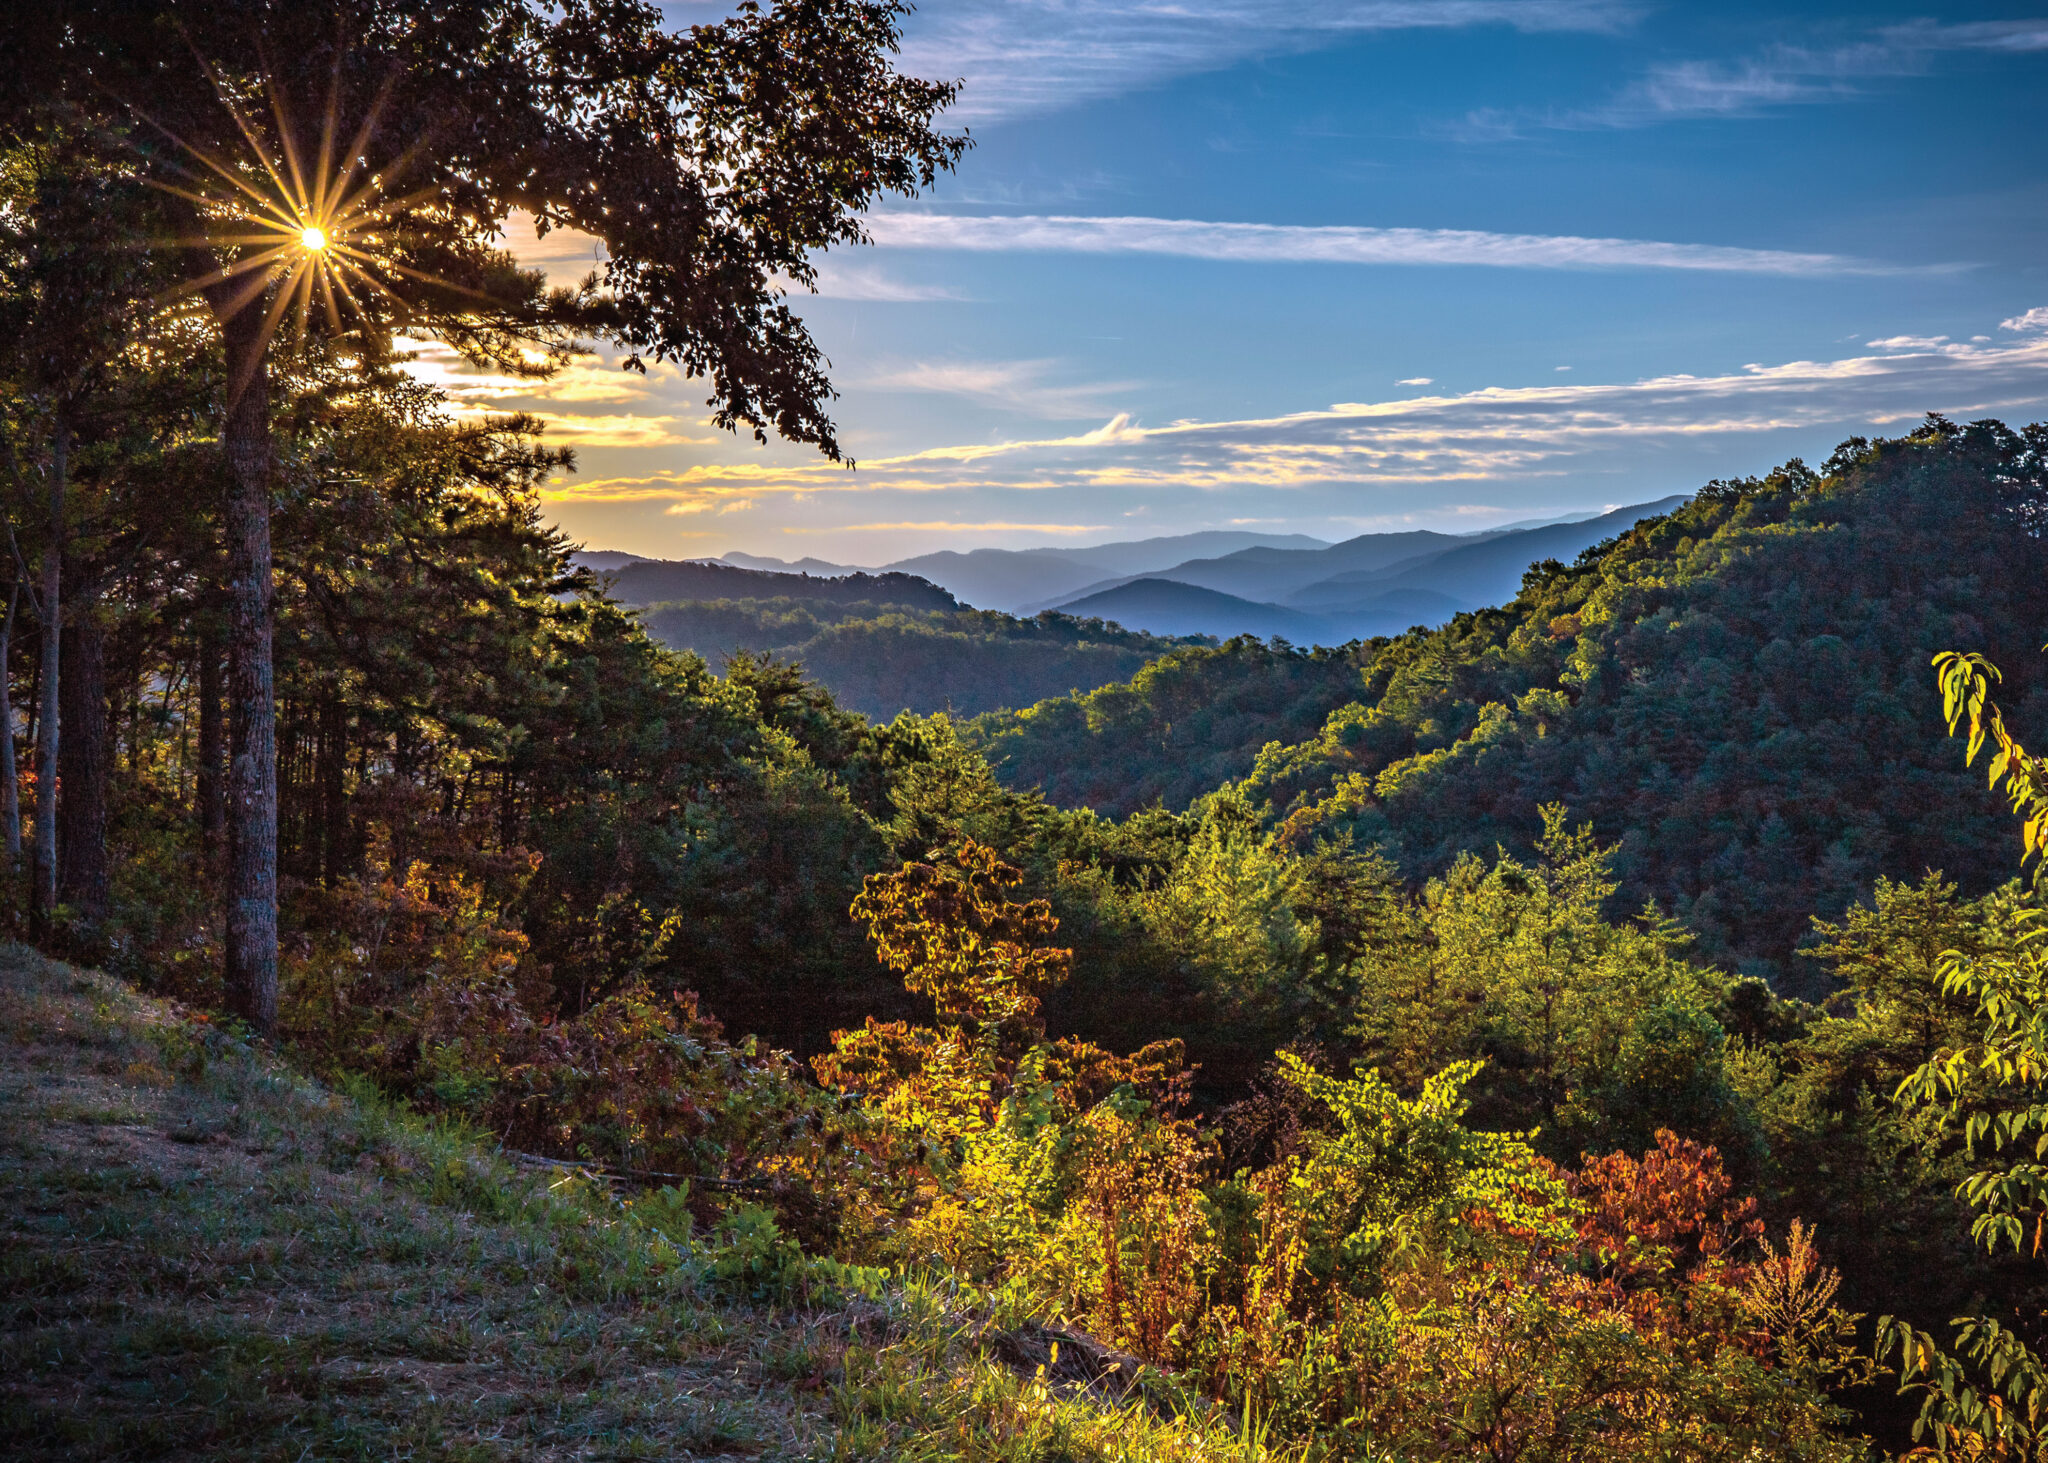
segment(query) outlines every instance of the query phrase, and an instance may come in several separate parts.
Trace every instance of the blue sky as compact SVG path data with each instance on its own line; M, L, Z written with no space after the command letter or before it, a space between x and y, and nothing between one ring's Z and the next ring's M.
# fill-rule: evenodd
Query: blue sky
M977 140L959 172L926 197L877 210L874 247L827 256L822 294L797 301L831 359L850 472L793 446L758 447L707 427L699 389L660 370L642 382L596 357L532 397L429 353L464 410L538 406L579 451L582 470L551 490L550 513L589 545L671 556L745 551L869 564L934 548L1094 542L1240 525L1336 538L1391 526L1465 527L1655 498L1802 454L1817 459L1850 432L1900 431L1927 410L2035 421L2048 406L2048 7L1634 5L1597 0L1114 0L928 0L907 27L904 69L966 83L953 119ZM579 245L557 235L531 257L573 271ZM670 5L680 23L712 7Z

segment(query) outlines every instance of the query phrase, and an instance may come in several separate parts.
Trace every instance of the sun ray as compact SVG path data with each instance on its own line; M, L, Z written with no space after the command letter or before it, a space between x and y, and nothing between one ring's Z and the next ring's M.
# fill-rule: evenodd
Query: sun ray
M341 75L341 56L337 54L330 77L327 101L322 122L318 160L315 173L315 184L312 200L315 211L324 216L330 212L330 182L333 178L334 159L333 154L335 131L339 118Z
M329 276L329 281L347 302L350 309L360 317L368 313L365 306L357 300L346 276L337 270ZM340 328L337 324L337 333Z
M171 246L210 255L215 264L168 293L166 301L206 291L223 319L260 307L260 335L266 345L283 331L302 349L317 328L338 341L357 326L374 336L416 323L428 305L405 287L410 281L486 303L491 294L470 280L446 278L407 256L416 238L432 240L447 222L437 216L438 187L403 188L426 144L416 139L393 157L378 156L378 128L395 80L387 73L357 123L344 126L342 63L337 59L317 129L296 127L289 98L272 84L236 90L229 76L200 57L201 69L214 88L225 122L217 149L198 146L138 111L136 119L173 144L185 159L175 175L155 185L190 206L189 236L166 241Z
M343 331L343 323L335 297L336 271L322 271L319 276L319 287L324 316L330 332L338 337Z
M343 168L319 196L321 209L339 215L347 213L347 207L328 209L328 201L341 195L358 169L366 161L368 143L395 83L394 78L387 76L372 103L365 111L363 122L348 149L349 155ZM408 166L424 144L417 142L405 151L393 166L398 169ZM374 174L354 196L361 198L376 188L376 179ZM338 109L338 101L331 100L330 106Z
M304 171L299 163L297 146L284 114L282 100L273 87L269 93L273 112L278 124L278 139L291 180L289 196L303 201L309 197Z
M278 168L265 141L221 79L217 70L209 63L202 62L219 100L248 145L248 149L271 180L276 190L274 198L262 200L280 219L288 217L278 205L277 200L289 200L297 196ZM288 153L290 148L288 127L281 127L280 131Z
M165 137L183 149L236 190L244 194L264 211L274 211L272 200L234 171L214 159L167 128L151 122ZM221 207L224 200L193 190L183 189L171 183L159 181L153 185L162 190L209 207Z

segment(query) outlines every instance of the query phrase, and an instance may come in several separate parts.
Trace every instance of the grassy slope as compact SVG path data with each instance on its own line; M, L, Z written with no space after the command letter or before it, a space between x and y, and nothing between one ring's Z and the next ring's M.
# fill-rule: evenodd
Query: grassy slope
M703 1250L678 1249L580 1180L551 1189L458 1134L429 1127L378 1103L331 1094L204 1025L107 979L0 946L0 1455L12 1458L587 1458L1258 1459L1267 1455L1219 1426L1169 1421L1001 1366L989 1354L1004 1338L944 1285L894 1285L878 1298L776 1311L724 1298L707 1282Z

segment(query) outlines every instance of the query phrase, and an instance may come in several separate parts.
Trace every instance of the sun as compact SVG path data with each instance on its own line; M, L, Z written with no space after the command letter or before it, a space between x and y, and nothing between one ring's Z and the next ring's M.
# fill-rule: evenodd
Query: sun
M409 156L374 170L368 163L367 144L378 117L374 106L353 140L337 136L338 96L331 96L315 148L304 149L281 97L271 95L272 126L245 110L216 76L220 98L246 144L246 152L211 153L173 138L190 161L185 184L162 182L157 185L194 205L204 232L179 243L222 251L227 257L216 272L183 287L189 291L235 280L239 286L227 309L230 314L269 296L260 330L266 342L288 318L302 342L315 315L322 316L331 335L345 333L345 315L369 325L381 316L405 313L405 303L392 287L401 276L432 284L442 283L403 264L390 244L391 225L412 206L433 196L433 188L394 198L387 185L404 170Z

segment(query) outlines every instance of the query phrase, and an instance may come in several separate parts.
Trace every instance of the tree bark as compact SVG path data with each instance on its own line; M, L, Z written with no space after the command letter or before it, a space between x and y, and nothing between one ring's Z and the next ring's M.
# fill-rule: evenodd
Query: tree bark
M259 295L222 321L231 396L223 436L230 483L226 518L229 585L229 686L230 762L227 803L228 845L225 933L226 989L230 1008L262 1033L273 1029L277 1005L278 930L276 717L272 646L273 584L270 532L271 449L263 299Z
M75 911L75 937L89 958L96 953L99 934L108 913L110 880L106 844L108 772L108 705L105 666L105 631L94 611L98 587L87 581L79 586L63 634L61 790L58 840L61 899Z
M36 750L37 768L34 849L34 880L31 893L31 932L37 940L49 936L57 898L57 813L60 714L59 710L61 610L61 562L64 537L69 443L68 427L60 414L55 430L49 484L49 540L43 552L43 586L41 600L42 641L39 673L40 687Z
M19 872L22 853L21 816L11 680L11 650L22 588L18 569L12 583L4 624L0 626L0 822L4 822L5 853L10 877Z

